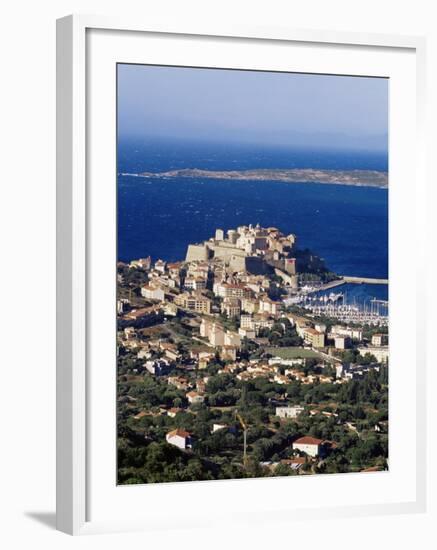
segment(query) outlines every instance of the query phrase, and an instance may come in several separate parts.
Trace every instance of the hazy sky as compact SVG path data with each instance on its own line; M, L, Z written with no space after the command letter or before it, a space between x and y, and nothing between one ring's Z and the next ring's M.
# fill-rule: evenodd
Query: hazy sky
M251 143L270 145L359 149L383 151L387 149L388 115L388 80L371 78L208 69L181 68L118 64L118 120L120 137L131 136L173 138L191 140Z

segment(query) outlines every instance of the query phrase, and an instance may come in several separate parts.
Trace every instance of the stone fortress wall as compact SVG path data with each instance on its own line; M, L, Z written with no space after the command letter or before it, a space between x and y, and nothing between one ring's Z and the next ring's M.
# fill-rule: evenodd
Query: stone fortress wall
M245 271L255 274L264 274L275 269L281 269L293 278L296 273L295 260L289 257L289 253L295 247L296 239L294 235L285 236L275 228L266 229L250 225L228 230L226 238L223 229L217 229L214 237L202 243L189 245L187 250L186 261L206 261L215 258L220 259L224 262L234 271Z
M201 244L189 244L186 255L186 262L197 261L204 261L209 259L209 249L204 242Z

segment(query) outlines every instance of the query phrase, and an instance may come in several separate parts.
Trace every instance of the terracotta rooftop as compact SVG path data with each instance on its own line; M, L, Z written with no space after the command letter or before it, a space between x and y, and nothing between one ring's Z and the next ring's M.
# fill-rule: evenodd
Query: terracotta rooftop
M123 317L126 319L137 319L143 316L145 316L151 313L156 310L156 306L151 306L147 308L142 308L130 311Z
M319 445L323 442L322 441L321 439L314 438L310 436L304 436L294 441L293 444L315 445Z

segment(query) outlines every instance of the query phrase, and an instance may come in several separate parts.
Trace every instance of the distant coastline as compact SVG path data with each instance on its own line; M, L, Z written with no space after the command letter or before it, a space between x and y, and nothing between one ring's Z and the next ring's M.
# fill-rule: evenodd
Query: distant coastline
M387 171L369 170L340 170L318 169L262 169L240 170L209 170L193 168L158 172L122 173L123 176L133 176L145 178L158 178L162 179L173 178L196 178L249 181L275 181L287 183L314 183L383 188L388 188L388 175Z

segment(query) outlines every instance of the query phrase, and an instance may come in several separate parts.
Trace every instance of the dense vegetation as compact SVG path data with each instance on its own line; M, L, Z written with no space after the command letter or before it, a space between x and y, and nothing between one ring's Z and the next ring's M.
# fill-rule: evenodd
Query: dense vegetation
M305 464L304 471L333 473L355 471L371 467L385 468L388 451L388 441L385 427L388 416L387 367L370 371L360 379L341 384L315 382L309 385L293 380L288 386L260 378L244 382L229 374L213 374L221 366L212 364L205 373L211 373L206 386L206 400L204 404L189 406L183 391L147 373L133 373L139 367L134 359L125 356L119 367L118 449L119 482L123 484L251 477L270 475L293 475L295 471L281 464L272 472L262 462L279 462L296 454L292 449L292 441L304 434L336 443L329 454L323 461ZM194 437L193 450L183 451L166 443L165 433L177 427L190 431ZM282 420L274 416L276 405L285 403L305 406L304 412L295 420ZM236 418L236 409L247 423L248 461L243 465L243 430ZM162 407L183 407L173 419L166 415ZM319 367L308 359L302 369L317 374ZM227 424L228 428L212 433L213 423ZM334 376L333 370L328 367L322 373ZM144 416L135 418L140 411L148 411ZM183 372L183 377L190 378L196 375Z

